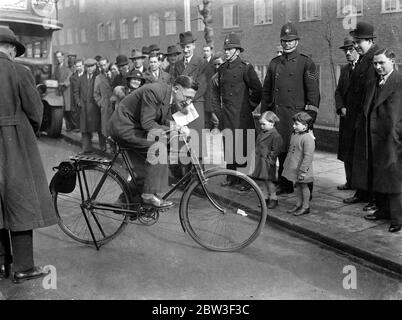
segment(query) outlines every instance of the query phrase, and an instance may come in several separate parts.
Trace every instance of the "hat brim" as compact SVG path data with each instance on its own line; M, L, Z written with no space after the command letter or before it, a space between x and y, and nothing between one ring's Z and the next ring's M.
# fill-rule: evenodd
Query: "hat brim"
M129 64L128 60L127 62L121 63L117 63L115 64L119 67L121 66L128 65Z
M192 43L193 43L198 39L194 39L191 41L180 42L177 44L182 45L186 45Z
M239 46L232 46L228 45L230 46L224 46L223 50L238 49L241 51L239 52L244 52L245 49Z
M180 51L176 51L176 52L167 53L163 53L163 55L168 56L175 55L179 55L182 53Z
M354 31L351 31L349 34L353 37L357 39L373 39L377 37L374 35L356 35Z
M144 55L139 56L129 57L128 59L132 60L139 59L144 59L147 57Z
M352 44L348 45L340 46L339 49L343 49L342 50L347 48L354 47L354 46L355 45Z
M284 36L280 38L280 40L287 41L299 40L301 39L297 36Z

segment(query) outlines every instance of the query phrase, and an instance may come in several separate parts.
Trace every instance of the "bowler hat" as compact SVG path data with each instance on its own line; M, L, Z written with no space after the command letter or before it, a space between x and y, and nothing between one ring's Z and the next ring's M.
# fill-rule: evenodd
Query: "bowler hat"
M18 57L24 54L25 52L25 46L17 40L17 38L12 30L7 27L2 26L4 27L0 27L0 42L8 43L13 44L16 48L16 57Z
M226 50L232 49L235 48L240 50L240 52L243 52L244 50L241 46L239 37L233 32L226 36L224 41L224 45L223 49Z
M96 60L92 58L89 58L84 61L84 65L88 67L88 66L92 66L97 64L97 61Z
M168 52L163 55L168 56L173 55L177 54L177 55L181 53L181 51L177 49L176 45L170 45L172 46L168 46L167 51Z
M191 31L186 31L188 32L180 33L179 36L179 44L182 45L186 45L190 43L194 43L196 40L193 36Z
M151 52L155 50L158 50L159 52L160 49L158 45L156 44L151 44L149 47L149 51Z
M144 78L142 73L138 70L135 70L135 69L131 71L125 75L126 80L127 79L129 79L133 78L138 79L142 81L145 81L145 78Z
M131 52L135 53L130 57L128 58L132 60L137 59L144 59L147 57L138 50L134 50Z
M285 41L289 41L298 40L300 39L298 35L297 29L293 23L288 23L284 25L283 25L281 29L280 35L280 39Z
M352 37L349 36L344 38L344 42L343 46L340 46L339 49L345 49L350 47L354 47L354 42Z
M142 54L150 54L150 48L146 46L143 46L141 52L142 50Z
M374 35L374 28L371 24L364 22L359 22L356 24L356 28L354 30L350 31L350 35L355 38L360 39L372 39L377 37L375 36Z
M118 55L116 58L116 64L118 67L126 65L130 62L129 61L126 55Z

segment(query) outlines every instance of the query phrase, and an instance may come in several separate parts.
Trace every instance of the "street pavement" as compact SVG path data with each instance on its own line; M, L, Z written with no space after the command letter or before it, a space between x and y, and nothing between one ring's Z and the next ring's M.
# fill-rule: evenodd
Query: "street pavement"
M267 223L273 223L319 241L336 249L366 260L390 271L402 275L402 232L396 233L388 233L389 221L368 221L363 218L367 212L362 211L363 203L348 205L344 204L342 200L353 195L355 191L339 191L336 187L341 184L345 183L345 177L343 163L337 159L336 154L316 150L313 163L314 173L314 184L313 199L311 203L310 214L297 217L285 212L295 204L295 194L279 195L279 206L275 209L268 212ZM210 142L209 147L210 152L207 162L222 166L223 158L221 138L221 134L208 135L206 140ZM63 138L70 142L80 146L80 133L68 132L63 131ZM94 136L94 146L97 147L97 138Z

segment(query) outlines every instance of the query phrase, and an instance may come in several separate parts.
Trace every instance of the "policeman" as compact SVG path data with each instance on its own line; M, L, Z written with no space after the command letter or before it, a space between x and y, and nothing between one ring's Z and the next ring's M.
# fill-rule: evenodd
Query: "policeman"
M245 50L241 47L240 40L235 33L229 33L224 40L225 61L218 69L218 86L212 86L212 108L219 119L220 129L229 129L233 131L233 138L235 137L235 129L243 129L243 154L247 149L247 129L255 129L254 121L252 113L261 101L262 85L252 65L242 60L238 55ZM231 145L225 144L225 150L230 150L227 148L233 148L233 162L227 164L227 168L235 170L239 167L245 167L247 163L242 164L236 163L236 157L235 146L239 147L238 143L233 139L235 144ZM238 185L238 180L224 182L224 185ZM239 190L246 191L246 186L239 185Z
M292 119L293 115L301 111L308 112L315 122L320 100L319 85L317 72L317 68L311 58L297 50L300 38L295 27L292 23L288 23L281 27L280 39L283 50L282 54L272 59L269 65L263 86L261 106L261 113L270 110L277 114L280 120L276 126L283 139L283 146L279 158L279 168L278 172L279 180L279 188L278 193L293 193L293 184L282 177L283 165L287 152L293 127L293 123Z

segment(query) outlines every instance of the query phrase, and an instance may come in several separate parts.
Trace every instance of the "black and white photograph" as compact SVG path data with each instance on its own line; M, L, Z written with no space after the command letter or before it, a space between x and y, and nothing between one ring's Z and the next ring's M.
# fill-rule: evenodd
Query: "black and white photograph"
M0 301L24 301L121 300L134 302L146 319L222 317L256 319L264 303L280 300L402 300L402 0L0 0Z

